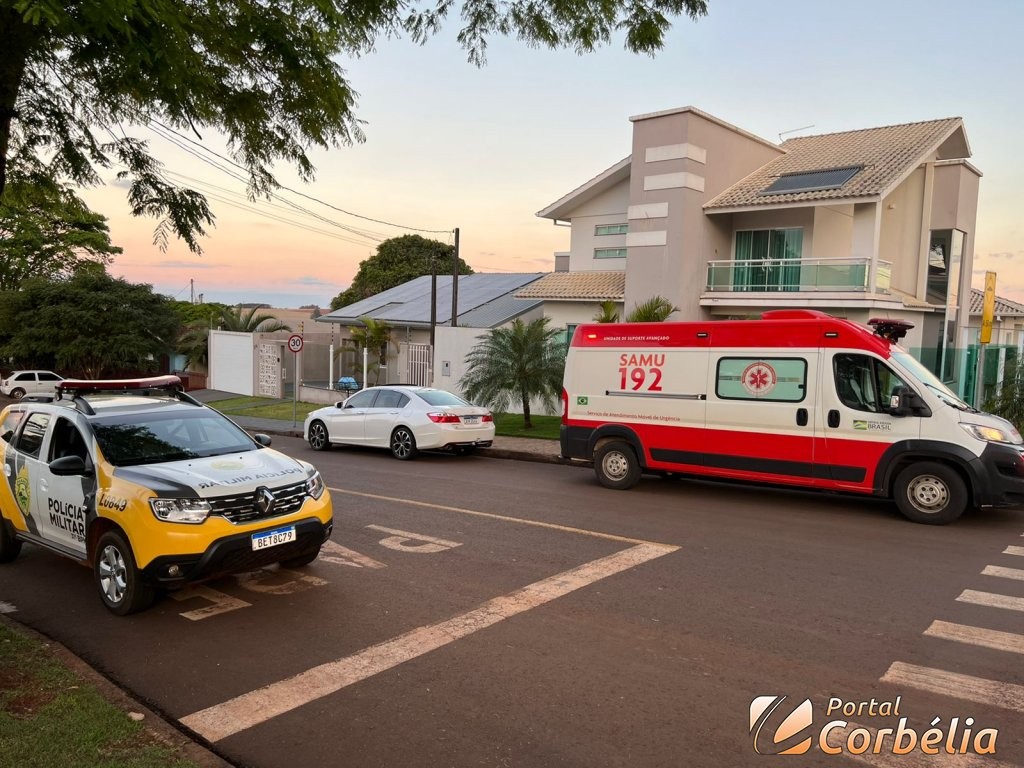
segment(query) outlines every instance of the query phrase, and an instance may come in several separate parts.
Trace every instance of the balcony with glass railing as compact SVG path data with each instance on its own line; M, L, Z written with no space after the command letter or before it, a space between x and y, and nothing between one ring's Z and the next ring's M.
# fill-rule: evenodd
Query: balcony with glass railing
M716 260L708 262L706 291L727 293L748 292L869 292L868 279L870 271L870 258L838 258L765 259L757 260ZM891 262L878 261L873 293L888 293L891 279Z

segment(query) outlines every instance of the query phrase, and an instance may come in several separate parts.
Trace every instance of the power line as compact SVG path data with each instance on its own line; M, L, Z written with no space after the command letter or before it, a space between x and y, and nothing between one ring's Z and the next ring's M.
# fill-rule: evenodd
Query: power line
M277 187L349 216L372 222L410 231L434 234L449 234L452 230L437 230L411 227L355 213L339 207L320 199L281 184ZM224 161L235 167L248 172L246 167L225 156L220 154L171 127L155 119L150 119L148 123L150 128L159 135L162 135L153 128L153 123L181 139Z

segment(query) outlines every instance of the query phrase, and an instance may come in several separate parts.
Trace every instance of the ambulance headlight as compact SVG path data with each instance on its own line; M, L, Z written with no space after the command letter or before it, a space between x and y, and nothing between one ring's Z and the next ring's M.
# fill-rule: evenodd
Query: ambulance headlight
M322 477L318 471L314 470L311 476L308 477L305 484L306 493L314 499L319 499L323 494L325 486Z
M154 498L150 500L150 505L154 514L158 519L169 522L195 524L203 523L213 509L208 501L195 498Z
M968 423L962 423L960 425L963 429L976 438L983 441L1003 443L1018 445L1022 443L1022 438L1018 431L1009 424L1005 427L1001 427Z

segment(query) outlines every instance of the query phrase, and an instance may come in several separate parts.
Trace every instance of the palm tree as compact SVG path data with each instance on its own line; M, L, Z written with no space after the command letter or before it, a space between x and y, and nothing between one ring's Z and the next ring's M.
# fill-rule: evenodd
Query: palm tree
M495 412L505 412L515 397L521 401L525 428L532 428L530 402L537 397L548 411L553 411L561 390L565 358L564 344L561 340L562 330L548 328L549 318L543 317L527 323L518 318L508 327L491 329L466 356L467 371L459 383L469 400L486 404Z
M982 406L982 410L998 415L1010 421L1019 431L1024 428L1024 364L1017 360L1006 362L1003 381L997 391L985 393L988 395Z
M618 303L612 300L606 300L599 303L599 311L593 317L593 321L597 323L617 323L619 319Z
M357 360L364 348L368 350L368 377L371 372L375 375L374 384L379 382L381 368L387 365L389 357L389 348L394 345L391 333L391 327L385 322L368 316L360 318L363 327L350 327L349 332L357 354Z
M245 311L240 308L221 308L211 315L209 324L195 325L189 327L179 339L176 346L179 353L186 356L186 369L192 370L208 368L209 336L210 328L217 327L222 330L249 333L266 333L291 330L288 325L269 314L256 314L258 307Z
M673 305L666 299L660 296L655 296L636 306L626 317L626 322L632 323L641 322L665 322L672 313L679 311L679 308Z

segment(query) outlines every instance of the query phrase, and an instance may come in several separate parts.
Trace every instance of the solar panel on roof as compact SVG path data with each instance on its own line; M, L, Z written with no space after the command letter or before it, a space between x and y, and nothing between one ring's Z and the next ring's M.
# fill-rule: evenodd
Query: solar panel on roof
M780 176L768 187L759 194L763 195L788 194L802 192L817 191L840 188L861 170L864 166L852 166L842 168L787 174Z

